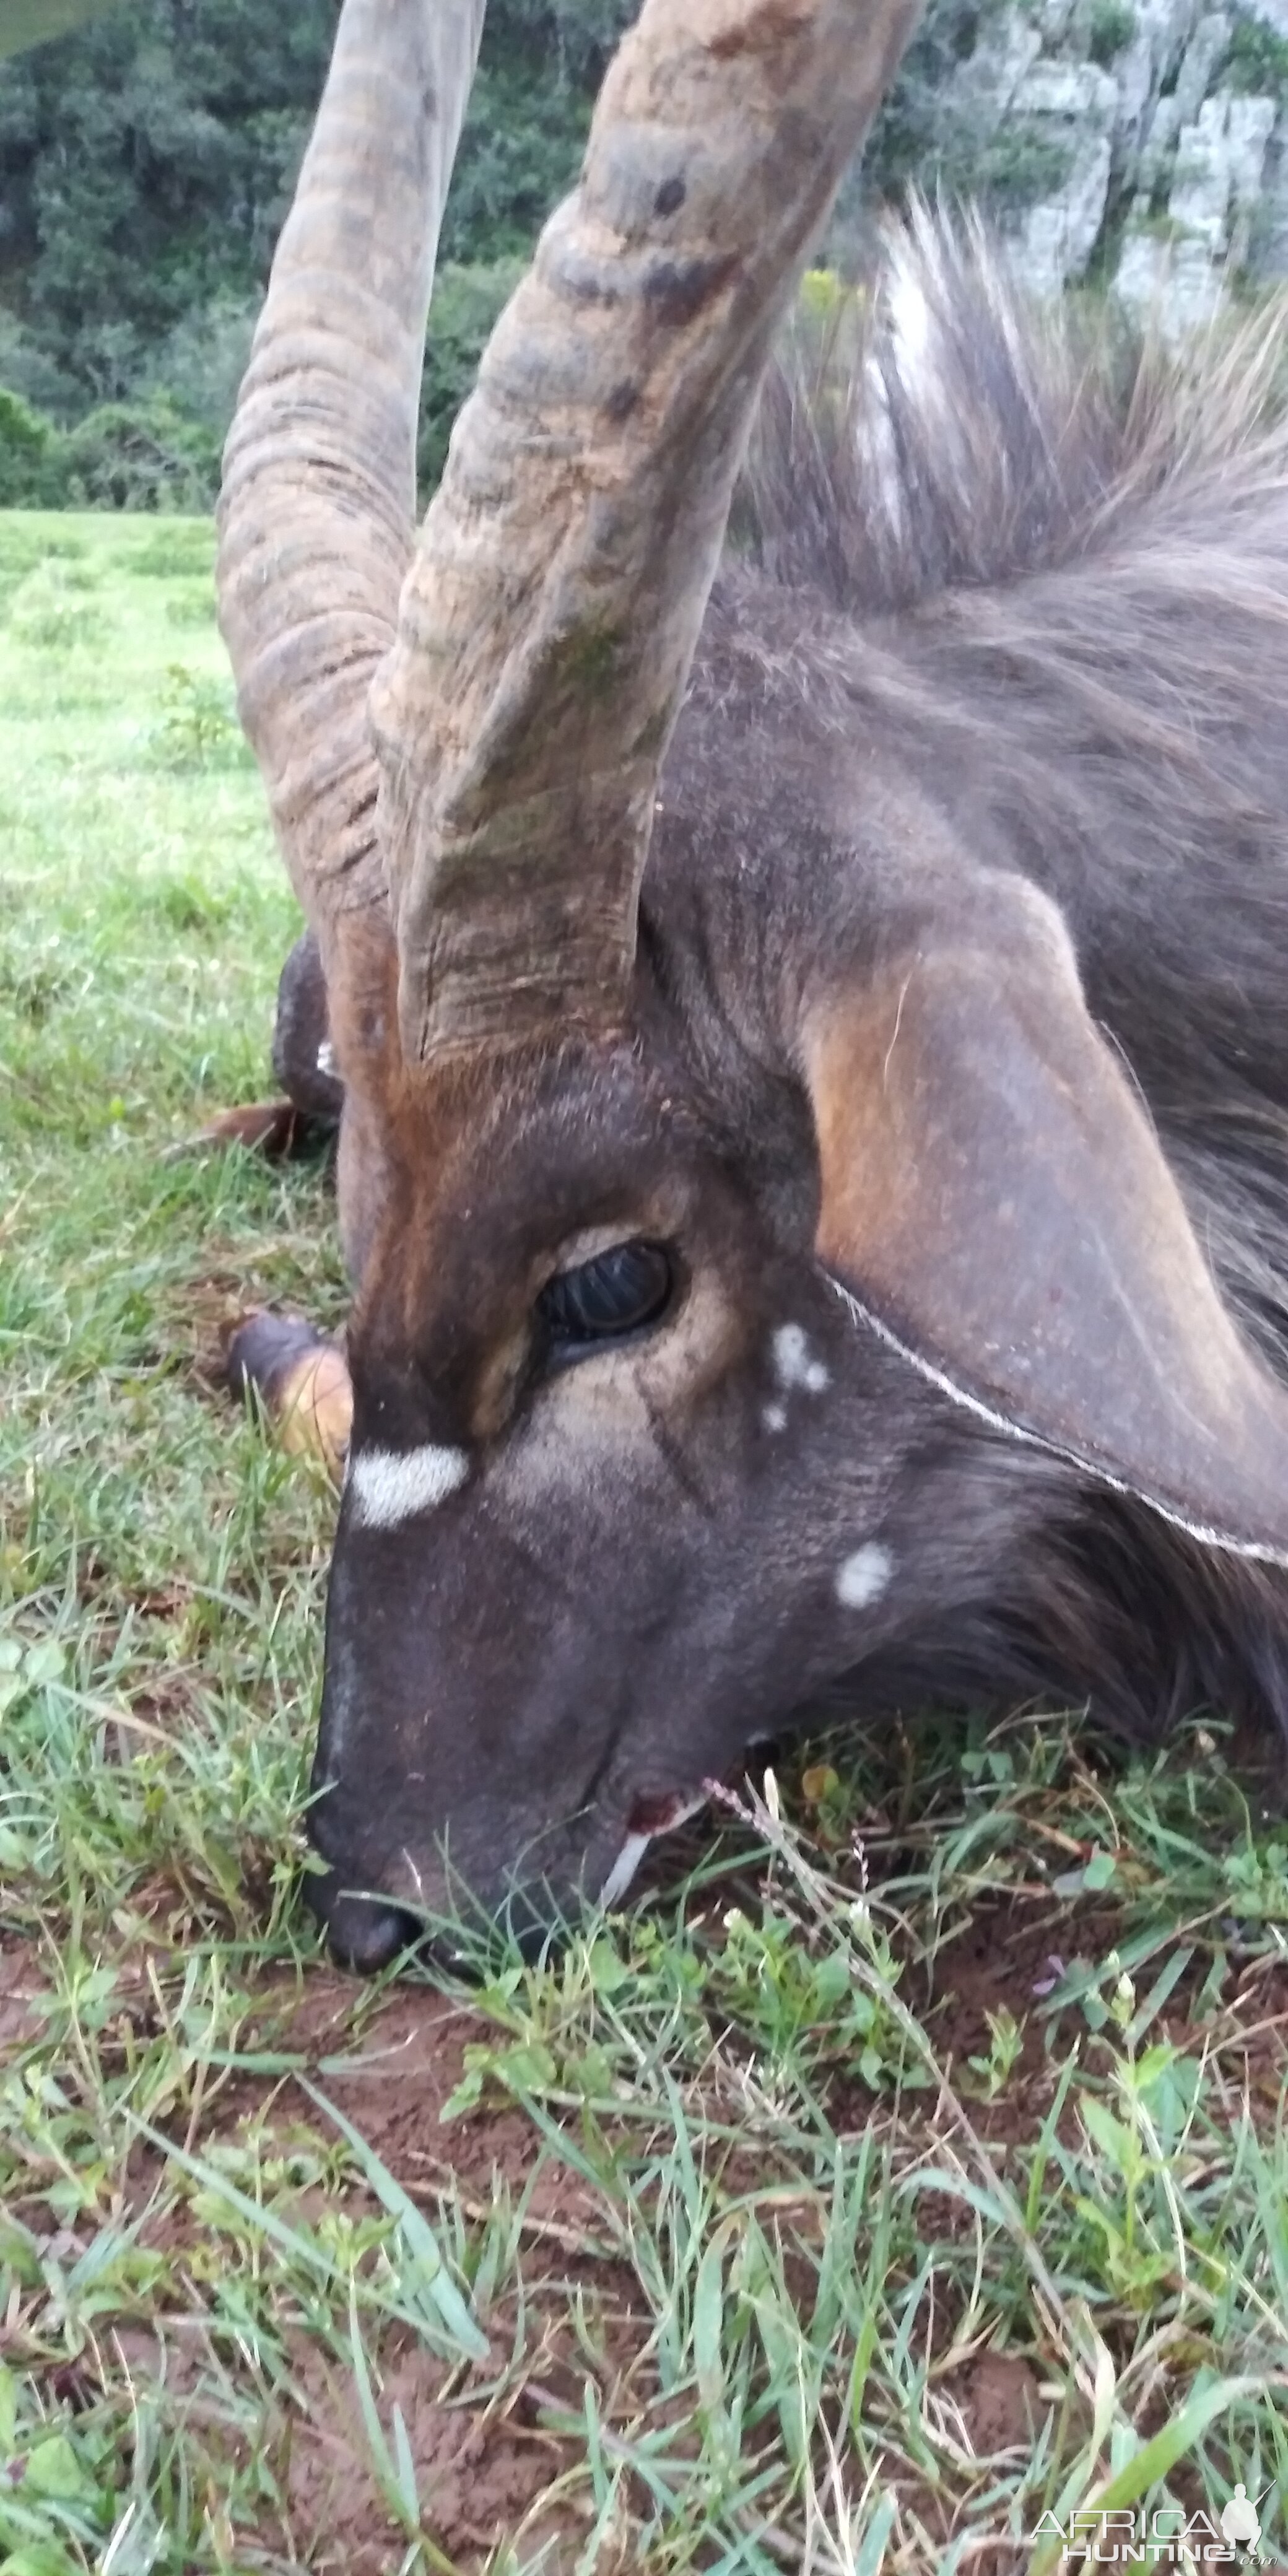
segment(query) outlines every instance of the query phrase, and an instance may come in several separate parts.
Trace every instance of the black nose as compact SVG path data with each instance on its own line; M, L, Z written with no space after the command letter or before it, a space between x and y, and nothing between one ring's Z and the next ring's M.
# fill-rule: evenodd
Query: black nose
M390 1964L405 1949L415 1942L420 1928L414 1916L393 1905L374 1898L344 1894L321 1907L330 1955L338 1967L359 1975L371 1976Z

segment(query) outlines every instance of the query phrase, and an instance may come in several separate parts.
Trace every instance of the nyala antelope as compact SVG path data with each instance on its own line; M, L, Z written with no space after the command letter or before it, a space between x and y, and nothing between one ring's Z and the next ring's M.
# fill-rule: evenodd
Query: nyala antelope
M349 1437L329 1599L312 1832L326 1869L312 1884L336 1956L372 1969L462 1891L530 1930L625 1886L647 1840L836 1684L859 1719L931 1698L1087 1702L1118 1724L1155 1727L1198 1706L1288 1721L1288 734L1288 441L1270 402L1282 341L1265 321L1191 370L1023 310L970 228L914 213L857 310L848 372L816 391L774 353L805 257L907 40L913 0L648 0L604 82L582 173L494 334L418 539L413 532L413 429L436 237L479 39L482 0L345 0L329 82L278 256L225 461L220 613L281 846L310 927L283 980L276 1060L302 1107L339 1107L338 1216L355 1298L342 1354L261 1318L237 1346L242 1379Z

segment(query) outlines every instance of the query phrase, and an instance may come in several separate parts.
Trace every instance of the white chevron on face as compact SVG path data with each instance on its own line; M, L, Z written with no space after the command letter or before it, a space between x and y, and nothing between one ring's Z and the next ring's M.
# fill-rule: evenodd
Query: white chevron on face
M390 1529L434 1509L463 1483L470 1469L467 1454L459 1448L430 1443L402 1453L376 1447L351 1455L347 1483L357 1521L362 1527Z

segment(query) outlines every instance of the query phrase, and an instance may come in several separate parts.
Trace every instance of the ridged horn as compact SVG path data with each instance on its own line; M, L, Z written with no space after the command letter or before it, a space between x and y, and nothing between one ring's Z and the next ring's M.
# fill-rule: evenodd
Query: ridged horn
M225 453L218 567L219 620L232 659L242 720L263 772L276 831L295 888L331 966L343 917L387 904L375 823L377 775L366 710L371 677L394 636L398 594L414 541L416 420L426 321L442 212L478 52L484 0L345 0L324 96L283 233Z
M611 67L597 106L579 188L548 223L531 269L498 324L462 417L402 595L396 644L371 693L381 764L381 825L399 948L400 1028L409 1058L615 1026L624 1015L657 781L719 554L732 490L773 335L844 167L863 136L915 21L917 0L649 0Z

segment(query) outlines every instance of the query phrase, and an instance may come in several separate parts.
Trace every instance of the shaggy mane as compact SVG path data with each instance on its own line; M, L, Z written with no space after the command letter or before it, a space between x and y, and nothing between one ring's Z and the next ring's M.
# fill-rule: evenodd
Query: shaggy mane
M977 222L917 204L903 223L887 228L874 274L820 325L803 312L765 389L741 489L735 536L777 585L820 592L832 608L857 619L900 613L954 587L993 588L1107 549L1150 500L1199 485L1251 499L1287 477L1288 300L1214 328L1188 356L1174 356L1105 307L1033 304L1014 283L1002 250Z

